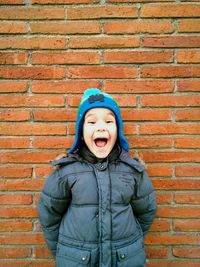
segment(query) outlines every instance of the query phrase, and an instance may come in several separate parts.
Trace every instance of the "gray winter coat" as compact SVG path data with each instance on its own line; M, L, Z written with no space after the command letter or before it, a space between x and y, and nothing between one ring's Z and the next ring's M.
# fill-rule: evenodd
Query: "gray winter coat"
M51 174L47 179L39 199L38 208L39 217L44 233L47 244L55 258L57 267L92 267L96 266L105 267L142 267L146 266L143 239L144 235L148 230L155 216L156 208L155 194L149 178L143 166L137 161L129 157L127 153L123 151L120 155L118 159L113 162L108 162L92 164L78 157L65 157L53 164L61 166Z

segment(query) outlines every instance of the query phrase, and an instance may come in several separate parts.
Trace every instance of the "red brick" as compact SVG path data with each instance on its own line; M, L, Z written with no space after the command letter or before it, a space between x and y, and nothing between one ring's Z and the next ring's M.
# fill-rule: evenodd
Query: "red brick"
M74 135L75 133L75 123L67 123L67 136L70 135Z
M45 126L43 127L38 124L33 126L34 125L19 124L18 127L10 126L14 124L6 124L2 126L2 129L1 134L6 135L33 135L31 134L40 135L44 135L49 134L47 135L62 134L58 131L62 129L60 126L56 125L55 126L54 132L52 132L53 130L53 125L52 125L49 127ZM28 148L30 140L26 138L25 139L15 138L9 138L6 140L5 138L1 138L0 141L0 146L3 148ZM55 131L56 129L57 127L57 132ZM64 126L63 129L64 131Z
M199 239L198 235L194 234L168 234L162 233L164 234L150 234L146 236L145 243L149 245L149 244L158 245L175 245L179 244L181 245L185 244L192 245L197 245L198 243L198 239ZM172 265L175 266L177 265Z
M200 231L200 221L199 219L191 220L193 219L187 220L182 219L177 219L173 221L173 223L174 227L173 227L175 231Z
M126 2L131 3L142 3L149 2L149 0L108 0L109 3L122 3ZM155 0L152 2L172 2L175 0Z
M153 183L155 188L158 190L199 190L200 188L200 184L199 180L191 179L160 179L156 178L158 179L153 179Z
M0 38L0 49L23 49L27 50L32 49L30 50L47 49L63 49L65 48L66 38L64 37L31 37L3 37L5 38Z
M32 4L46 5L47 4L70 4L68 5L73 4L71 5L75 4L93 3L91 4L96 3L100 2L98 1L100 0L32 0L32 2L31 0Z
M125 135L129 135L136 134L136 125L132 123L124 123L124 133Z
M146 78L156 77L157 78L167 78L172 77L176 78L183 77L192 77L190 78L196 77L200 77L200 66L194 66L188 65L186 66L161 66L149 67L143 66L141 69L141 77Z
M178 32L197 32L197 34L200 30L200 20L198 19L184 19L186 20L182 20L178 22Z
M67 102L68 106L73 107L78 107L81 101L82 96L73 96L69 95L67 99Z
M162 219L155 219L152 224L150 228L150 231L155 232L162 232L169 231L170 229L170 222L168 220Z
M1 163L37 163L41 164L44 163L48 163L53 159L61 153L55 152L3 152L1 153L1 157L0 159ZM31 181L27 181L27 183L31 184ZM38 182L37 180L36 186ZM23 180L22 183L24 183ZM13 182L12 180L11 182ZM11 184L12 186L12 183ZM14 186L14 183L13 184Z
M149 2L149 0L108 0L108 2L113 3L122 3L126 2L133 3L139 3L137 2L141 3L145 2ZM154 0L151 2L173 2L176 0Z
M156 198L157 196L157 203L160 204L171 204L172 200L172 194L170 193L157 193Z
M0 194L0 205L28 205L32 204L32 195L30 194L18 194L12 193L14 194Z
M190 48L196 47L199 48L200 46L200 36L192 36L188 35L190 36L174 36L150 37L144 37L143 40L143 46L146 47L153 47L172 48L185 48L183 47Z
M103 6L99 6L95 7L91 6L89 7L85 7L71 8L67 9L67 19L73 20L76 19L93 19L112 18L137 18L138 8L134 6L117 6L105 5Z
M168 62L172 62L173 60L173 56L172 52L164 51L158 51L154 52L150 51L139 51L141 52L135 51L122 51L124 52L116 51L105 51L104 54L104 62L107 63L155 63Z
M161 247L163 248L158 247L154 248L156 247L147 247L145 250L147 258L167 258L169 255L169 248L167 248Z
M0 176L6 178L30 178L32 175L32 167L27 166L23 166L9 165L9 169L8 167L4 165L5 166L0 166Z
M0 120L3 121L28 121L30 118L30 112L25 110L20 110L16 111L12 110L12 111L11 111L4 110L0 111Z
M28 260L26 259L22 260L18 260L14 259L16 260L9 260L5 262L4 260L2 261L0 261L0 267L16 267L16 265L22 267L27 267L27 264L30 267L55 267L55 262L52 260Z
M14 138L10 137L12 138L0 138L0 147L3 148L7 149L12 148L10 149L17 148L29 148L30 146L30 139L28 138Z
M145 138L139 137L131 137L129 138L128 139L130 148L171 148L172 146L172 139L170 138L155 138L143 137Z
M0 84L0 92L3 93L12 93L17 92L15 93L22 92L26 92L27 90L27 84L26 82L10 81L1 81Z
M198 193L175 193L174 198L175 203L182 204L200 204L200 194Z
M52 166L48 164L49 165L39 165L35 167L35 174L36 178L42 178L46 177L52 172L53 168Z
M195 149L196 147L196 149L200 148L200 138L196 137L197 138L191 137L182 137L178 138L178 136L175 140L175 142L174 146L177 148L191 148Z
M38 110L33 112L34 120L35 121L54 121L59 122L57 121L65 122L72 121L76 121L77 110Z
M65 15L64 8L39 8L31 8L23 7L19 7L17 8L1 8L0 11L0 19L21 20L21 19L25 20L29 19L31 20L44 19L64 19L65 17Z
M178 81L177 82L177 90L180 91L192 91L196 92L197 90L197 93L200 89L199 90L200 86L200 81L198 80L180 80Z
M184 206L186 207L178 207L162 206L164 207L159 207L157 211L157 216L161 218L199 218L200 214L200 208L196 207L190 207Z
M124 96L120 95L122 96L117 97L119 96L113 96L116 101L120 107L131 107L136 106L136 97L134 96ZM78 107L80 103L81 99L81 97L77 96L79 97L73 96L68 96L68 105L72 107Z
M153 176L162 177L171 177L172 175L173 169L171 165L153 164L148 164L147 167L149 176L155 177Z
M20 220L22 219L16 220L18 219L9 220L5 220L5 219L1 221L0 222L0 231L3 232L17 232L32 231L33 226L32 225L32 221L27 219L25 220Z
M136 80L134 81L130 80L126 80L124 81L105 81L105 91L112 94L113 93L122 93L120 92L127 93L159 93L172 92L173 90L174 85L172 81L166 80Z
M81 21L75 22L70 21L68 22L63 23L59 22L35 22L30 24L31 32L34 33L53 34L95 34L100 33L100 24L97 22L85 22Z
M0 248L0 258L3 259L21 258L27 258L31 256L31 250L32 249L28 248L23 247L25 248L19 247L12 248L6 247L8 248Z
M35 64L99 64L100 62L100 54L96 52L76 52L72 51L74 52L62 52L58 53L54 52L49 53L37 53L37 52L32 54L32 63Z
M39 191L41 190L44 183L44 181L42 180L35 180L17 179L11 179L7 180L2 180L0 181L0 185L1 191ZM19 216L19 217L23 217L28 218L27 216L31 216L35 217L36 212L34 208L32 207L26 207L28 208L24 210L24 212L20 210L24 208L18 208L16 211L12 208L6 209L5 207L4 214L5 214L4 217L9 216L9 218ZM3 210L1 213L1 216L3 216ZM17 214L17 212L19 212L18 216Z
M193 151L189 153L187 152L179 152L169 151L163 152L142 152L143 158L144 156L144 161L150 162L154 161L155 162L192 162L200 162L200 152L197 152Z
M200 96L194 95L195 96L189 95L165 95L161 96L142 96L141 99L141 106L144 107L188 107L196 107L200 106Z
M104 30L106 34L124 34L143 33L152 33L159 34L172 33L174 29L173 28L172 22L168 20L163 21L159 21L159 23L155 20L133 20L131 21L116 21L106 22L104 25Z
M0 64L26 64L27 62L28 57L28 53L21 53L5 52L0 52Z
M33 250L34 258L48 258L52 257L51 252L50 254L50 250L45 247L35 247Z
M121 66L83 66L79 67L69 67L68 70L68 75L67 73L68 78L77 78L75 79L82 78L100 78L98 79L107 78L136 78L137 76L137 67Z
M177 110L176 113L176 121L199 121L200 119L200 111L199 109L195 110L187 109L183 109L185 110Z
M1 213L0 217L3 218L35 218L37 217L37 213L35 208L31 207L18 207L14 206L16 207L5 207L7 208L1 207Z
M152 260L152 261L147 263L147 267L156 267L160 266L165 267L189 267L187 266L192 267L199 267L199 262L192 261L192 263L190 259L189 261L187 260L180 260L182 261L176 260Z
M193 162L200 162L200 153L198 152L193 152L193 151L189 153L187 152L179 152L167 151L165 152L142 152L143 157L144 155L145 162L150 162L154 161L157 162Z
M11 78L16 79L61 79L65 77L65 67L0 67L0 78L11 79Z
M146 110L142 109L144 110L122 110L122 116L123 120L141 121L156 121L156 120L160 121L171 120L171 111L167 110L159 110L159 113L158 110Z
M24 0L1 0L1 5L5 4L6 5L19 5L24 4Z
M73 138L69 137L60 137L46 138L48 137L40 138L38 137L33 139L33 147L36 148L53 148L55 149L60 148L64 149L68 148L69 149L73 144Z
M35 245L44 244L44 239L42 234L38 233L37 234L33 233L17 233L13 234L2 234L0 237L0 243L3 245ZM42 264L39 266L43 266Z
M74 93L74 92L78 93L82 93L85 89L86 88L97 88L101 89L102 87L102 83L99 81L91 81L93 80L88 81L80 80L76 81L71 80L73 81L51 81L53 82L45 81L41 81L39 82L33 81L32 86L32 92L35 93L57 93L61 94L66 93Z
M139 37L133 36L125 37L127 36L121 37L117 37L108 36L104 37L71 37L69 41L69 47L72 48L81 48L79 49L88 48L94 48L98 49L102 48L129 48L138 47L139 45Z
M182 248L173 248L173 254L175 257L182 258L200 258L200 248L198 247L186 247Z
M146 134L148 135L157 134L161 135L165 134L194 134L198 135L200 132L200 126L197 124L193 123L184 124L180 123L176 123L166 124L168 123L151 124L145 123L147 124L141 124L139 130L140 134Z
M37 218L34 224L35 229L37 232L41 232L42 230L42 226L41 226L39 221ZM34 196L34 203L36 203L36 206L38 204L40 193L36 193Z
M191 4L177 4L173 5L167 4L168 5L163 4L157 5L147 5L149 4L145 5L141 8L141 17L145 17L146 18L151 17L151 18L173 17L175 18L180 17L199 17L200 11L200 7L199 5Z
M181 177L193 177L197 176L195 177L200 177L200 166L196 165L189 165L185 166L179 165L181 166L176 166L175 171L176 176Z
M145 121L157 121L155 120L164 121L171 120L171 115L172 115L170 110L146 110L142 109L144 110L127 111L123 113L123 111L122 110L122 114L126 114L124 116L125 120L128 119L128 120ZM132 116L134 117L131 117Z
M3 34L8 34L6 33L13 34L19 34L26 33L28 32L27 25L23 22L0 22L0 33Z
M0 99L0 106L3 107L64 107L65 104L65 100L63 96L1 96Z
M200 51L198 50L181 50L177 51L177 63L200 63Z

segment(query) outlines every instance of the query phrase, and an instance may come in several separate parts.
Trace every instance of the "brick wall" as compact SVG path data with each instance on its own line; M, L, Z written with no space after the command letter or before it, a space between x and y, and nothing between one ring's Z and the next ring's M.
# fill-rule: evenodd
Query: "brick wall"
M1 0L0 17L0 92L0 116L1 120L0 135L1 159L0 172L0 267L30 266L35 267L53 267L54 264L46 247L37 218L36 205L45 177L52 169L47 163L72 145L77 106L83 90L89 87L97 87L112 94L120 104L125 125L125 133L130 142L131 154L139 155L145 161L157 193L159 207L156 219L145 241L148 258L148 267L195 267L200 266L199 232L200 228L200 149L200 120L200 80L200 1L149 0Z

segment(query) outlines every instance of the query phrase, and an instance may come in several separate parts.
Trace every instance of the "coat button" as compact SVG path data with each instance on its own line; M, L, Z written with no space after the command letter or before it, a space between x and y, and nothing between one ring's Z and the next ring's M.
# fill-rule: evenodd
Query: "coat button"
M81 259L83 261L87 260L85 259L87 258L83 256Z
M102 169L104 168L103 164L99 163L99 168Z
M121 259L125 259L125 254L121 254L120 257Z

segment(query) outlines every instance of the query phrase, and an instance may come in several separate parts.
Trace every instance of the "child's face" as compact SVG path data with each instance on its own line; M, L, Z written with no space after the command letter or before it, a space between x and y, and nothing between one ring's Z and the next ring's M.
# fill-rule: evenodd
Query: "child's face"
M86 144L89 149L96 157L100 158L104 158L108 156L115 144L117 139L117 128L116 121L114 113L110 110L106 108L93 108L87 112L84 119L83 130L83 137Z

